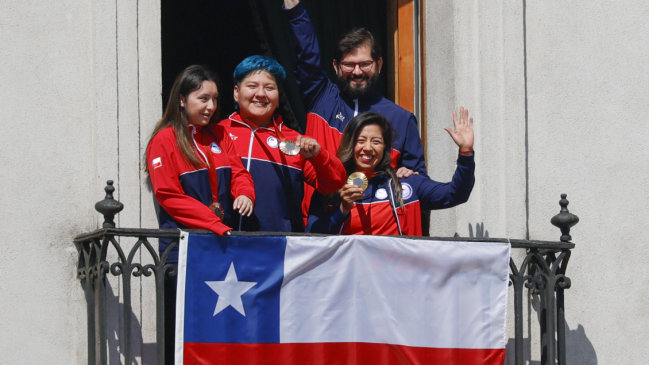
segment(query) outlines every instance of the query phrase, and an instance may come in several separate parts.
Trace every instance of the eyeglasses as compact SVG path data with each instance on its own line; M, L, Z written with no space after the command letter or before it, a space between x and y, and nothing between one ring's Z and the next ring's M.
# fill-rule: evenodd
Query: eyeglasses
M371 71L374 61L366 61L364 62L357 63L349 62L342 62L340 63L341 69L345 72L353 72L358 64L359 67L362 72L367 72Z

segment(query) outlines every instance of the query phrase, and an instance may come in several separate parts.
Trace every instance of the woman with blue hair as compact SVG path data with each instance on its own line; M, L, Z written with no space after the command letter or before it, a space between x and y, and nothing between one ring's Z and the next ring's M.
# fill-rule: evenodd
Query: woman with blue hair
M274 59L258 55L245 58L234 70L234 99L237 105L237 111L220 123L226 130L233 141L237 152L255 182L255 191L258 198L252 215L240 217L238 229L248 231L304 232L304 218L301 207L304 194L304 182L310 185L323 194L328 194L338 190L344 185L346 178L344 167L337 157L329 154L315 139L304 136L284 125L280 116L276 112L279 105L279 87L286 77L285 69Z

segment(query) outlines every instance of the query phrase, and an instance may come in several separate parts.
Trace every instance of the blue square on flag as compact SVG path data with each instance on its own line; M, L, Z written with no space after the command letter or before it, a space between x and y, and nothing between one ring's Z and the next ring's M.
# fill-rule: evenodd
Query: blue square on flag
M185 327L184 338L186 342L201 343L279 343L279 319L280 291L283 279L286 239L282 237L216 237L212 235L192 235L192 240L187 250L187 265L193 269L187 271L185 285Z

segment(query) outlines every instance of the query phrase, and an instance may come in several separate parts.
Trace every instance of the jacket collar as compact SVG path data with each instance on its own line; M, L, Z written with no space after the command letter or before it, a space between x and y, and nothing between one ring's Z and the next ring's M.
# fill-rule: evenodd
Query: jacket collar
M382 95L377 91L373 91L369 93L359 98L358 97L359 106L362 106L363 110L367 108L367 106L372 105L378 102L382 99ZM341 91L340 94L342 99L353 109L354 107L354 99L350 98L347 94Z
M260 129L275 132L274 126L264 127L258 127L252 124L245 121L238 112L235 112L230 115L228 119L237 124L245 126L254 131ZM279 131L281 132L283 128L283 123L282 119L280 115L273 117L273 118L278 127Z

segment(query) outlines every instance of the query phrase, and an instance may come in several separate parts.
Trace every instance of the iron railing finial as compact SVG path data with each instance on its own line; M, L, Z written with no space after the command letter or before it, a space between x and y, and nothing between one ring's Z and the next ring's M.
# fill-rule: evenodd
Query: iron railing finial
M560 213L551 218L551 222L552 224L560 229L562 234L560 240L564 242L570 242L572 238L569 233L571 228L579 222L579 217L569 212L568 207L569 202L566 198L568 194L561 194L561 199L559 203L561 207Z
M115 190L112 180L108 180L107 185L104 189L106 193L105 199L100 201L95 204L95 209L104 216L103 228L115 228L114 216L123 210L124 206L122 203L114 199L113 194Z

